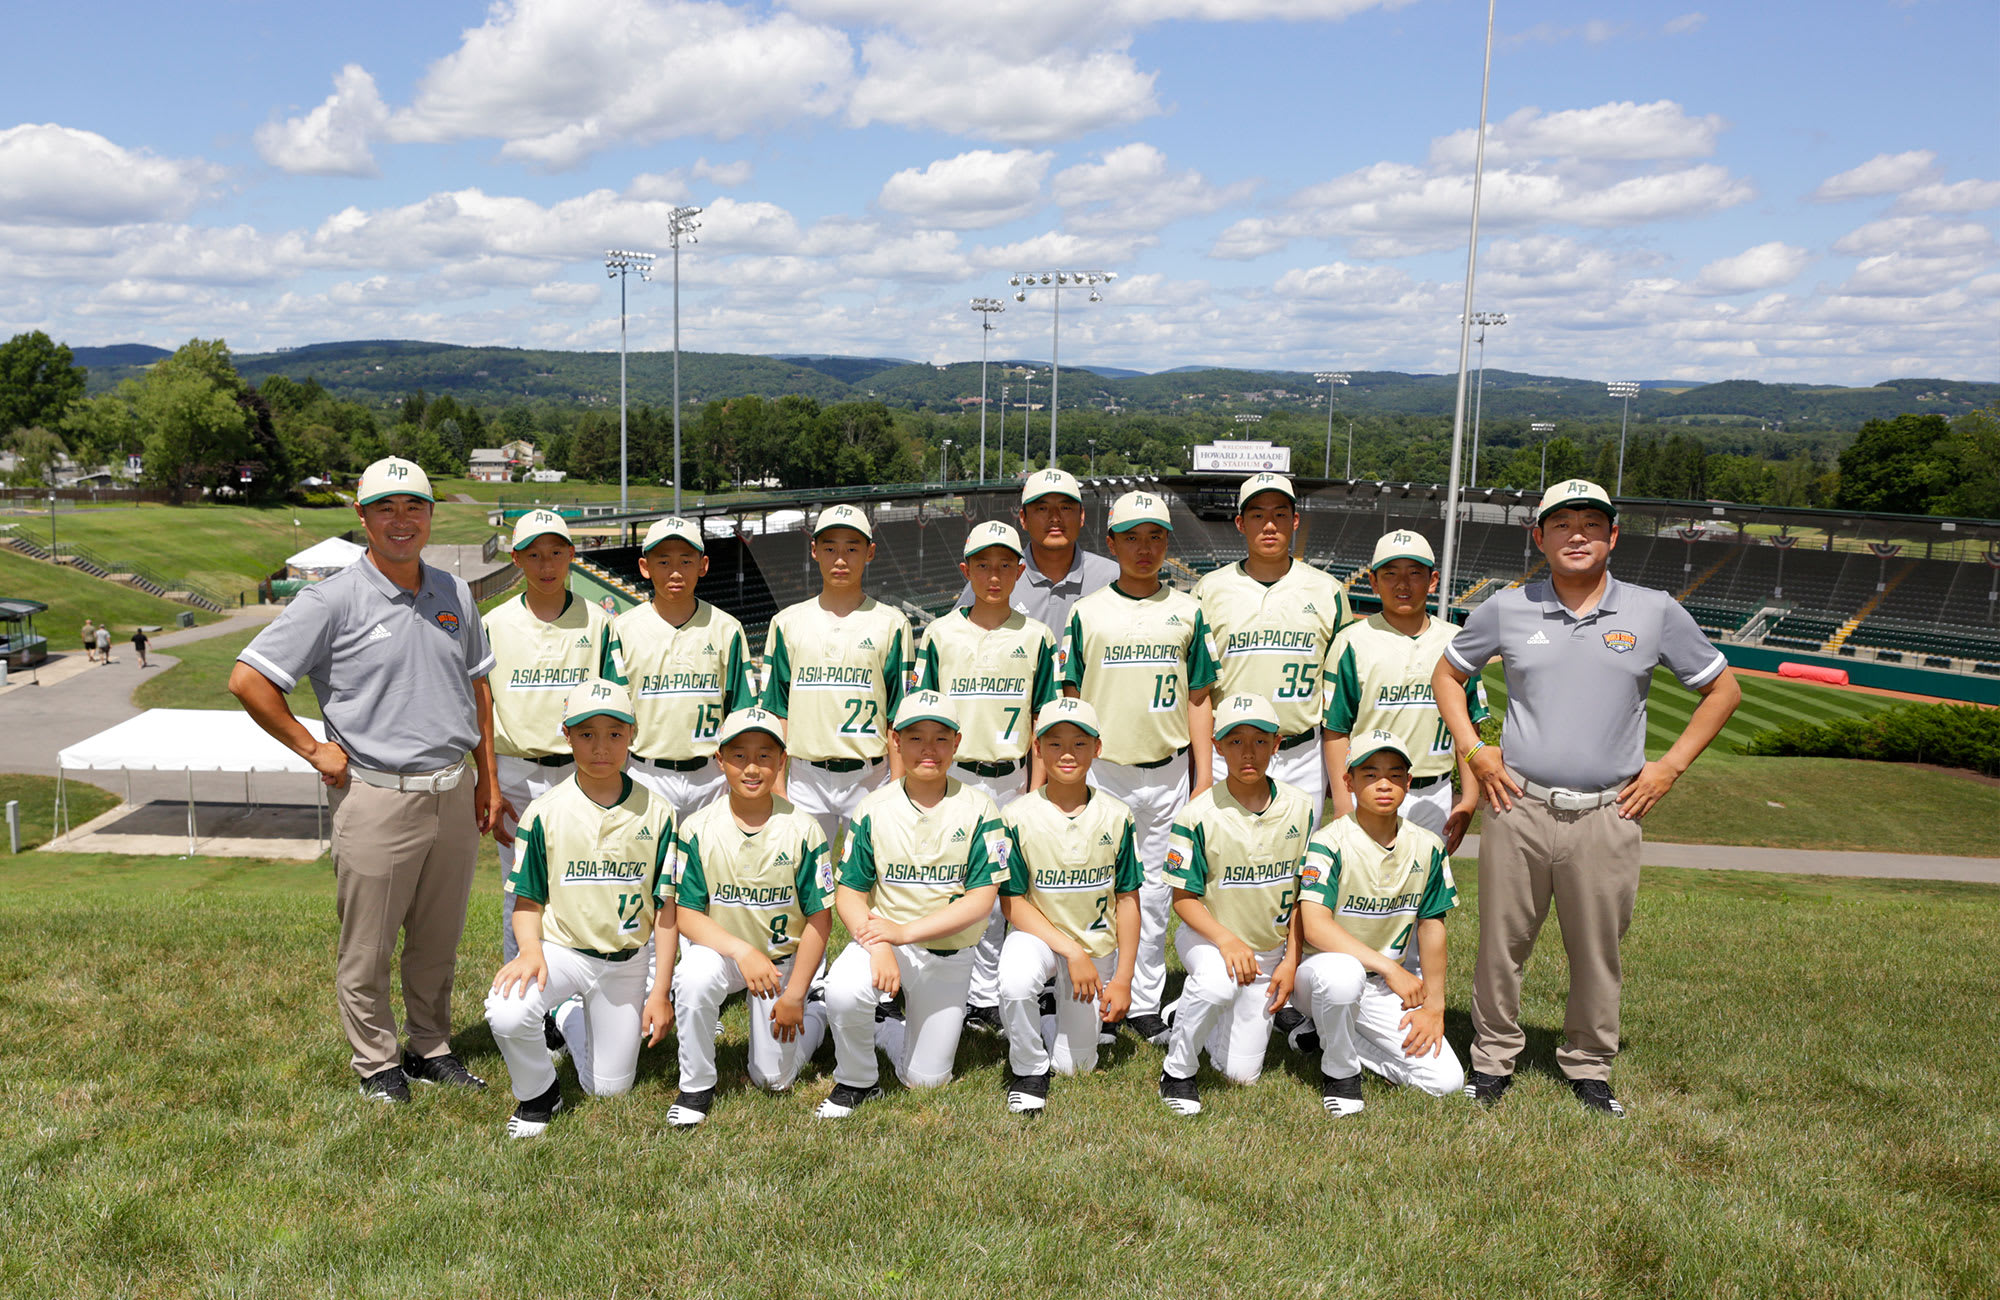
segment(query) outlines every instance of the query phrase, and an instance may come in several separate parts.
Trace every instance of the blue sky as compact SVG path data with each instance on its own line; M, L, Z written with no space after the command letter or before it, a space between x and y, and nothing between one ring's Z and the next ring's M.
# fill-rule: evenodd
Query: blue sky
M665 250L665 214L678 202L708 209L683 263L682 340L688 349L976 359L980 340L968 297L1004 294L1011 270L1115 270L1101 304L1064 295L1063 360L1156 369L1189 364L1445 371L1455 367L1485 5L1465 0L787 0L766 5L627 0L305 6L239 2L195 7L82 3L18 13L0 60L0 324L86 344L223 336L241 352L360 336L562 348L615 347L618 297L600 267L607 246ZM1576 376L1870 383L1899 375L2000 378L2000 157L1990 84L2000 18L1990 1L1856 0L1813 7L1501 2L1494 65L1477 305L1511 315L1486 346L1491 366ZM1040 290L999 317L994 355L1047 357L1050 299ZM672 320L665 277L630 287L632 346L665 347Z

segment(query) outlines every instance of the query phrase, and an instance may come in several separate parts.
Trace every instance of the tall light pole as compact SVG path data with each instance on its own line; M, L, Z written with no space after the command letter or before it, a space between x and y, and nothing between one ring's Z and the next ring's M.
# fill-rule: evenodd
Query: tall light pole
M1314 373L1315 382L1328 385L1328 419L1323 472L1323 478L1330 478L1330 462L1333 427L1335 388L1350 384L1350 375L1345 372L1324 371ZM1348 464L1348 478L1352 478L1352 442L1350 425Z
M1103 301L1097 286L1115 279L1115 273L1099 270L1077 271L1049 270L1037 272L1020 272L1010 276L1008 284L1017 288L1016 302L1025 302L1027 287L1037 284L1052 286L1052 357L1049 411L1049 466L1055 466L1059 408L1059 365L1060 297L1062 288L1067 285L1088 288L1090 303Z
M1263 416L1259 414L1238 414L1234 416L1234 422L1240 426L1254 426L1261 423Z
M1032 390L1034 375L1034 367L1027 367L1025 376L1026 390L1022 407L1024 416L1023 449L1023 471L1025 476L1029 465L1029 441L1032 407Z
M1090 452L1089 453L1090 477L1094 479L1095 475L1094 462L1095 464L1095 448L1097 440L1094 436L1088 439Z
M701 224L695 219L703 212L700 207L680 206L670 212L669 233L673 251L673 302L674 504L675 513L680 514L682 501L682 455L680 375L680 322L679 318L680 252L682 244L698 242L694 233Z
M953 439L942 439L940 465L940 487L948 486L948 461L949 449L953 444Z
M987 367L989 337L994 328L992 316L1005 310L1004 305L999 299L988 297L975 297L970 302L971 309L980 315L982 339L979 478L982 483L986 480L986 463Z
M1002 383L999 418L1000 442L998 452L1000 472L1004 478L1005 434L1005 418L1010 392L1010 385ZM1025 475L1025 463L1023 469Z
M1626 434L1630 400L1640 391L1640 384L1635 381L1614 381L1607 384L1608 395L1623 400L1617 478L1613 496L1622 496L1622 478L1626 444Z
M1483 348L1487 327L1492 326L1504 326L1509 322L1505 313L1475 312L1471 321L1478 329L1477 343L1479 348L1478 379L1475 396L1472 448L1468 481L1471 485L1476 486L1483 401Z
M627 491L628 472L626 362L627 333L626 312L626 277L635 272L642 281L649 281L655 254L625 250L607 250L605 263L608 277L618 279L620 288L620 514L628 510Z
M1546 489L1546 460L1549 436L1556 428L1555 424L1548 422L1533 422L1530 431L1541 434L1540 485L1542 489Z

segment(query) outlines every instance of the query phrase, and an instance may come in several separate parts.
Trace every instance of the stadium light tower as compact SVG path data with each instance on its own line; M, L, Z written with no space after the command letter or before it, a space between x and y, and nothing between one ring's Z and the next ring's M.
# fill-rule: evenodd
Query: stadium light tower
M701 224L695 219L703 212L700 207L682 206L674 209L670 214L669 233L673 251L673 303L674 501L675 513L680 514L682 503L682 463L680 373L680 328L679 305L680 279L680 251L683 242L691 243L698 242L694 233Z
M1531 426L1531 432L1540 433L1541 439L1540 476L1541 480L1540 487L1545 490L1546 486L1546 463L1549 435L1554 432L1556 424L1548 422L1533 422Z
M1017 302L1025 302L1027 288L1037 284L1052 286L1052 357L1049 414L1049 467L1055 466L1059 407L1059 362L1060 298L1062 287L1069 286L1088 288L1090 303L1103 301L1097 286L1115 279L1115 273L1101 270L1074 271L1048 270L1037 272L1023 271L1010 276L1009 285L1016 288L1015 298Z
M1263 416L1259 414L1236 414L1233 421L1239 426L1254 426L1262 422Z
M948 462L949 450L954 443L951 438L942 439L940 467L940 487L948 486Z
M987 369L989 337L994 328L992 316L1005 310L1004 304L998 299L990 297L978 297L971 299L970 308L980 315L982 339L979 478L982 483L986 480L986 465Z
M1315 382L1327 384L1329 388L1328 403L1328 419L1323 470L1323 478L1330 478L1330 460L1334 410L1335 388L1350 384L1349 373L1325 371L1314 373ZM1352 426L1350 425L1347 478L1352 478Z
M999 427L1000 439L997 451L1000 473L1004 479L1004 461L1006 441L1006 428L1005 417L1010 394L1010 385L1003 383L1001 387L999 418Z
M1470 471L1467 481L1469 485L1476 486L1483 401L1484 344L1487 327L1492 326L1504 326L1509 322L1506 313L1477 312L1472 315L1472 323L1479 330L1476 341L1479 350L1478 377L1475 398L1472 445L1470 461Z
M1635 381L1614 381L1607 384L1608 396L1621 399L1623 403L1619 449L1617 479L1613 495L1622 497L1622 479L1626 442L1626 432L1630 401L1640 390L1640 384Z
M608 277L619 280L620 289L620 514L626 513L628 508L627 491L628 474L626 353L627 345L626 279L629 274L636 273L642 281L649 281L655 254L616 249L607 251L605 262Z

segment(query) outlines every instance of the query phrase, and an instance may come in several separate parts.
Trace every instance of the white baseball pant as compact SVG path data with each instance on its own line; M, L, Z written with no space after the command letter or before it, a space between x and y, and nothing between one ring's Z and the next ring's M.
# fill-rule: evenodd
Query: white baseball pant
M1009 1043L1009 1066L1017 1076L1036 1076L1052 1071L1066 1075L1091 1072L1098 1064L1099 1003L1074 999L1065 962L1042 940L1017 928L1007 936L1000 955L998 983L999 1010ZM1055 982L1055 1016L1046 1018L1040 1014L1038 1002L1042 990L1052 978ZM1115 973L1118 957L1115 952L1093 960L1101 979L1108 982Z
M803 759L793 758L786 764L786 797L797 809L812 816L819 822L830 850L839 845L842 828L851 823L862 798L888 780L889 765L886 758L851 772L837 773L818 767Z
M575 772L573 761L555 767L543 766L524 758L501 755L497 757L495 773L501 794L514 809L516 816L506 821L505 828L510 835L518 829L519 819L533 799L545 793ZM503 890L502 920L502 963L512 961L518 954L518 945L511 925L516 896ZM501 844L495 837L503 884L512 871L518 856L517 843Z
M1234 1083L1254 1083L1260 1077L1273 1018L1265 1009L1269 999L1269 978L1286 951L1283 945L1257 955L1259 977L1249 985L1239 985L1230 973L1218 947L1185 924L1176 933L1176 945L1186 971L1164 1063L1166 1072L1182 1079L1196 1075L1201 1051L1206 1048L1212 1065Z
M732 994L745 991L745 983L736 962L707 947L690 943L683 948L674 972L672 991L676 1020L679 1061L679 1089L688 1092L703 1092L717 1085L716 1028L723 1002ZM799 1034L788 1043L776 1039L769 1021L776 999L745 994L750 1019L748 1073L755 1087L779 1093L791 1087L804 1063L816 1052L826 1033L826 1010L817 1003L807 1003ZM789 981L795 959L789 957L776 963L781 979Z
M1267 773L1271 778L1293 785L1306 793L1312 800L1316 811L1326 798L1327 790L1321 732L1316 728L1306 734L1310 737L1288 748L1280 748L1273 755ZM1226 763L1218 747L1212 755L1212 768L1215 783L1219 785L1227 779Z
M1336 1079L1352 1077L1364 1067L1396 1084L1414 1086L1434 1096L1456 1095L1466 1081L1463 1067L1449 1043L1441 1041L1432 1055L1417 1057L1403 1051L1406 1034L1400 1023L1406 1009L1382 979L1371 977L1358 960L1344 953L1319 953L1301 962L1292 1004L1310 1015L1322 1045L1321 1073Z
M590 1095L609 1096L629 1091L635 1079L648 968L645 951L622 961L612 961L546 942L542 947L549 974L547 988L489 994L485 1003L487 1021L508 1068L513 1095L521 1101L543 1095L557 1080L544 1035L543 1014L572 997L581 997L581 1017L571 1017L562 1027L581 1087Z
M1173 819L1189 799L1189 764L1183 757L1153 769L1096 761L1089 767L1088 782L1128 804L1135 822L1135 847L1143 865L1145 882L1139 893L1141 925L1129 1015L1159 1014L1166 976L1165 946L1172 891L1161 875Z
M988 925L974 948L974 961L967 1005L985 1007L998 1005L997 970L1006 927L997 899ZM1024 767L1004 777L996 778L986 777L955 764L950 770L950 776L968 786L982 790L1002 809L1023 794L1028 770Z
M712 757L704 767L684 772L657 767L641 759L633 758L627 766L627 774L667 802L678 826L699 809L714 801L725 789L726 779L719 765Z
M895 947L905 1019L876 1025L875 1009L885 998L873 985L869 952L861 944L849 944L834 962L827 975L825 1002L836 1054L835 1081L856 1088L872 1088L879 1079L878 1045L887 1055L906 1089L939 1087L951 1081L961 1031L972 957L970 948L946 954L907 944Z

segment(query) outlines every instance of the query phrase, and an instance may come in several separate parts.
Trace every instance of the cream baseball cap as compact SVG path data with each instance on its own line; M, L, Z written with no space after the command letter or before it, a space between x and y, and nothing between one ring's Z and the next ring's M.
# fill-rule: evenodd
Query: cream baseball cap
M1109 517L1108 532L1121 533L1144 523L1155 523L1172 532L1173 526L1166 501L1159 494L1143 491L1134 491L1123 494L1114 501Z
M1262 696L1246 693L1238 693L1224 698L1214 708L1214 735L1219 738L1239 726L1248 726L1276 735L1280 730L1280 724L1273 705Z
M830 528L843 527L858 531L866 540L873 541L872 525L865 512L858 507L850 504L838 504L824 508L815 521L812 534L815 538Z
M392 456L374 462L365 469L360 480L356 498L357 504L366 505L393 495L409 495L433 503L435 499L427 474L419 465L411 461Z
M957 731L962 730L960 721L951 700L940 692L933 690L922 690L904 697L895 713L892 726L899 731L923 721L936 721Z
M783 747L786 743L785 720L773 712L758 706L751 706L732 711L724 720L716 737L717 745L725 745L734 739L751 732L762 732L771 736Z
M1049 468L1030 475L1024 483L1020 502L1024 506L1049 494L1059 494L1081 503L1082 493L1080 483L1072 474L1058 468Z
M1365 737L1355 740L1346 765L1350 770L1358 766L1376 753L1388 751L1398 754L1409 764L1413 760L1405 743L1392 732L1378 728L1373 730Z
M1034 734L1038 738L1058 724L1068 723L1077 727L1092 737L1100 737L1098 718L1093 706L1079 697L1064 696L1052 701L1044 706L1036 718Z
M1283 475L1271 472L1261 472L1246 479L1239 487L1237 498L1237 507L1239 515L1251 498L1260 493L1274 491L1283 494L1289 501L1296 502L1296 491L1290 479Z
M701 528L696 521L677 516L667 516L655 521L649 527L642 541L641 553L650 552L655 546L667 540L678 539L693 547L698 552L705 553L705 544Z
M605 716L636 725L632 701L628 690L623 686L599 677L592 677L578 684L570 691L564 702L563 726L574 726L592 717Z
M997 546L1008 550L1019 556L1024 554L1019 534L1014 528L1001 521L988 521L970 531L963 548L963 557L968 560L980 551Z
M1547 490L1537 508L1535 519L1538 526L1553 512L1564 507L1581 506L1599 509L1610 519L1616 519L1617 509L1605 489L1593 481L1576 478L1554 486Z
M1368 568L1371 573L1395 559L1409 559L1435 569L1436 562L1433 550L1426 538L1413 531L1400 529L1384 535L1378 541Z
M555 535L574 543L567 523L559 513L544 509L537 509L522 515L517 521L513 531L510 551L517 552L523 550L539 537L546 535Z

